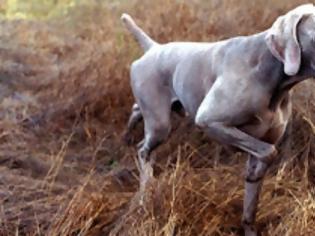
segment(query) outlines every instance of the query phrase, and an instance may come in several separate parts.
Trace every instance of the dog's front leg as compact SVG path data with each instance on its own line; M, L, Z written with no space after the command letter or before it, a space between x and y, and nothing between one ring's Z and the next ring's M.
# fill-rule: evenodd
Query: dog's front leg
M261 161L268 163L270 162L276 153L276 150L274 145L264 142L249 135L243 132L235 127L226 125L220 122L212 122L208 124L197 119L196 123L205 130L209 137L219 142L224 144L233 146L238 148L256 157Z
M244 201L243 218L242 222L245 233L245 236L256 236L257 234L255 228L255 219L259 197L260 190L262 185L263 179L267 170L273 159L275 154L275 150L274 145L269 144L256 139L242 132L236 128L232 127L228 127L220 123L215 123L210 125L205 129L210 136L217 140L230 145L235 146L242 149L250 154L247 164L246 173L245 192Z
M243 213L242 222L243 228L245 232L245 236L256 236L257 234L255 227L255 222L258 202L259 200L259 196L261 189L264 177L268 169L268 164L265 163L259 160L255 157L250 155L248 159L246 168L245 185L245 192L243 208Z
M244 205L243 218L243 225L246 236L256 236L257 234L254 226L260 190L262 185L263 178L276 153L275 145L264 142L246 133L234 126L230 125L228 121L231 120L231 116L236 120L239 118L235 112L231 114L231 110L230 107L237 107L237 105L233 106L228 106L225 110L221 107L214 106L206 100L203 107L198 111L195 120L196 124L202 128L207 133L209 137L222 143L236 147L250 154L250 157L247 164ZM217 115L216 111L219 111L221 115ZM213 120L219 118L221 119L219 121ZM237 114L240 116L243 114Z

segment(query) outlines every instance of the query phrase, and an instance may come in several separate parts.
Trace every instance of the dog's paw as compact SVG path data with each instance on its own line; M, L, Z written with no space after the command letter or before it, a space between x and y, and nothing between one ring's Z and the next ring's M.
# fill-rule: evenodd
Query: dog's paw
M246 223L241 226L243 226L244 234L246 236L257 236L258 234L256 227L255 227L252 225L246 224Z

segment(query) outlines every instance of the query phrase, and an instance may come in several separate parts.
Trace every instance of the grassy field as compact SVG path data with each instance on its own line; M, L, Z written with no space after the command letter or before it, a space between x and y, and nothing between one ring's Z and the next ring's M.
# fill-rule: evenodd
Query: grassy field
M211 141L188 121L174 114L173 130L170 140L156 151L156 178L151 181L147 190L148 198L143 206L138 205L138 173L135 147L127 147L121 139L130 111L133 100L129 84L129 64L143 52L123 27L119 19L122 12L128 12L157 42L180 41L214 41L238 35L247 35L267 29L278 16L305 1L291 0L210 0L155 0L120 0L115 1L85 0L42 1L2 0L0 4L0 225L0 235L50 235L113 235L147 236L196 235L242 235L241 222L244 171L246 155L232 151ZM315 227L315 123L315 86L313 81L309 80L294 88L294 113L285 137L279 148L279 158L271 168L264 185L257 218L258 226L263 235L286 235L295 236L314 235ZM135 133L135 140L139 142L143 134L141 124Z

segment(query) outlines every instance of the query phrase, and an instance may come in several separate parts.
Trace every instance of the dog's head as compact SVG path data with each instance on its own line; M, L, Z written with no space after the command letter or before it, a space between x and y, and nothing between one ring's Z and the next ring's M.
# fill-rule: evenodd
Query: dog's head
M266 38L267 45L273 55L284 64L284 72L290 76L294 76L304 71L315 75L315 6L312 4L307 4L296 8L284 15L279 17L268 31Z

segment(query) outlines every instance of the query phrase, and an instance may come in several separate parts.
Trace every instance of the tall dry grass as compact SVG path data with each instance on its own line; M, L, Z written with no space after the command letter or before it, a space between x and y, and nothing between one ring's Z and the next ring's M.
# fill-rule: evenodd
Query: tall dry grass
M142 53L118 19L123 11L134 16L139 24L159 42L180 40L191 41L210 41L257 32L268 28L279 15L303 2L286 0L250 1L241 0L207 1L202 0L186 1L148 1L133 0L125 1L98 1L94 0L67 7L63 14L58 14L38 20L1 19L0 46L0 192L0 234L7 235L241 235L240 223L242 206L245 155L234 152L211 141L188 121L174 115L173 133L169 141L156 151L156 177L150 184L144 206L138 205L138 173L135 161L136 153L134 148L125 146L120 139L133 102L129 86L129 64ZM294 90L294 115L280 149L278 161L272 167L265 181L257 219L259 228L263 235L313 235L315 228L314 170L315 166L314 146L315 94L313 81L306 81ZM139 140L142 135L141 126L135 133L135 139Z

